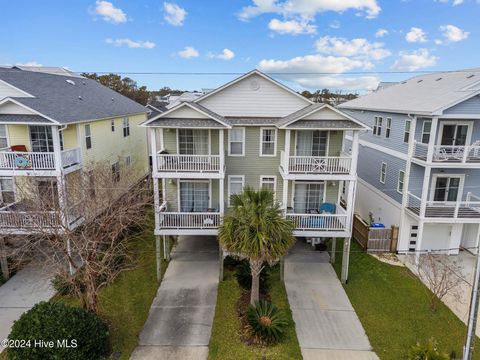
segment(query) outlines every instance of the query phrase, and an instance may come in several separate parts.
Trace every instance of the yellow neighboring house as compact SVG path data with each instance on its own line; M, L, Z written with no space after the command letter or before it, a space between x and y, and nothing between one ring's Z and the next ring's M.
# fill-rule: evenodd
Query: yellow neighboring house
M89 177L88 168L99 162L110 163L113 174L123 166L132 166L138 176L131 179L133 185L149 173L146 128L137 126L148 118L149 109L94 81L58 68L0 68L0 234L33 234L39 223L54 227L54 217L47 209L40 214L28 211L24 192L18 191L24 181L33 181L35 192L54 191L54 200L64 205L67 214L66 219L72 227L81 223L81 219L75 216L75 204L68 204L68 180L75 176Z

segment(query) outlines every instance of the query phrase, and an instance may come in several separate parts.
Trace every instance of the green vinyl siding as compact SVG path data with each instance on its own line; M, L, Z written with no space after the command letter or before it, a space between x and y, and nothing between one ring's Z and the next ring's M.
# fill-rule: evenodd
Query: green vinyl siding
M179 211L178 204L178 191L180 182L188 182L190 179L170 179L165 179L166 198L168 204L167 211L172 212ZM220 206L219 201L219 181L222 180L215 179L211 180L211 203L212 207L218 210ZM191 182L202 181L197 179L192 179ZM161 181L160 186L161 188Z
M326 182L325 195L325 202L332 203L336 204L338 199L338 192L340 189L340 181L318 181L310 180L305 182L309 183L322 182ZM293 208L294 183L301 183L304 181L289 181L288 188L289 188L288 192L287 205L288 207Z
M328 131L328 156L339 156L342 150L343 136L343 131ZM291 136L290 155L295 157L296 151L296 143L297 135L295 130L291 132Z
M178 129L163 129L164 143L164 147L166 151L170 154L177 154L177 139L178 139L177 135ZM212 155L219 155L219 130L212 129L207 131L211 132L210 133L210 147ZM225 134L224 137L227 137L227 132L228 131L224 130Z

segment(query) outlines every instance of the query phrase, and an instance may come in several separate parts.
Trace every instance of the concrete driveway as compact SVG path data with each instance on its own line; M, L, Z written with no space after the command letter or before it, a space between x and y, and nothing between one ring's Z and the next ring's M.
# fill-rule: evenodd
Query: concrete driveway
M47 301L56 293L51 285L51 277L52 272L47 269L43 268L37 264L32 264L27 266L16 274L8 281L0 287L0 340L7 338L10 332L14 321L18 319L23 313L31 308L40 301ZM0 353L4 350L0 345Z
M297 335L304 360L345 360L349 359L368 360L378 359L377 355L373 352L368 339L362 326L334 270L329 262L328 253L313 251L310 245L298 241L285 260L285 284L289 301L296 327Z
M171 259L163 280L151 307L149 316L140 335L139 344L132 355L131 359L208 359L208 348L215 309L219 276L219 263L218 244L215 237L199 236L185 236L180 238L177 245L172 252Z

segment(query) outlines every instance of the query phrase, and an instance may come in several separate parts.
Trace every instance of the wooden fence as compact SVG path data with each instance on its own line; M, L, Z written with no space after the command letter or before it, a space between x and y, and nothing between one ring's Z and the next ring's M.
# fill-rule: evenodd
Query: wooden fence
M353 236L363 249L369 252L395 252L397 248L398 234L398 226L393 226L390 228L372 228L357 215L355 215L353 225Z

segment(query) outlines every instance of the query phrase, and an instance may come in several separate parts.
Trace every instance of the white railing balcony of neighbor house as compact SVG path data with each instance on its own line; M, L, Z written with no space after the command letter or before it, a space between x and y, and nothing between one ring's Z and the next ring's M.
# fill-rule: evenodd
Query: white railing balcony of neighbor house
M337 203L334 214L321 214L299 213L287 213L286 218L294 222L296 232L297 231L334 231L336 232L349 230L347 229L348 223L348 215L341 205Z
M41 171L56 170L55 153L51 152L28 152L6 151L0 151L0 170L37 170ZM71 149L61 151L62 167L67 168L81 163L81 159L80 148L74 148Z
M478 219L480 222L480 197L469 192L467 193L465 201L425 201L425 218L437 218L460 219ZM422 208L422 199L408 191L407 209L419 216Z
M219 227L221 219L220 212L216 211L208 212L173 212L167 211L167 201L161 204L158 210L159 222L159 229L216 229Z
M59 213L55 211L30 211L23 209L20 202L17 202L0 208L0 228L8 232L26 232L40 229L43 231L58 226L60 219Z
M349 174L351 169L352 159L350 156L287 156L285 151L281 151L281 167L285 173L296 174Z
M460 146L454 145L434 145L432 160L434 162L445 162L468 163L480 162L480 145L478 140L471 145ZM416 141L414 145L414 157L425 161L427 160L428 144L421 143Z
M194 155L172 154L163 154L157 153L157 168L158 172L191 172L214 173L219 173L223 170L221 165L222 163L220 155Z

